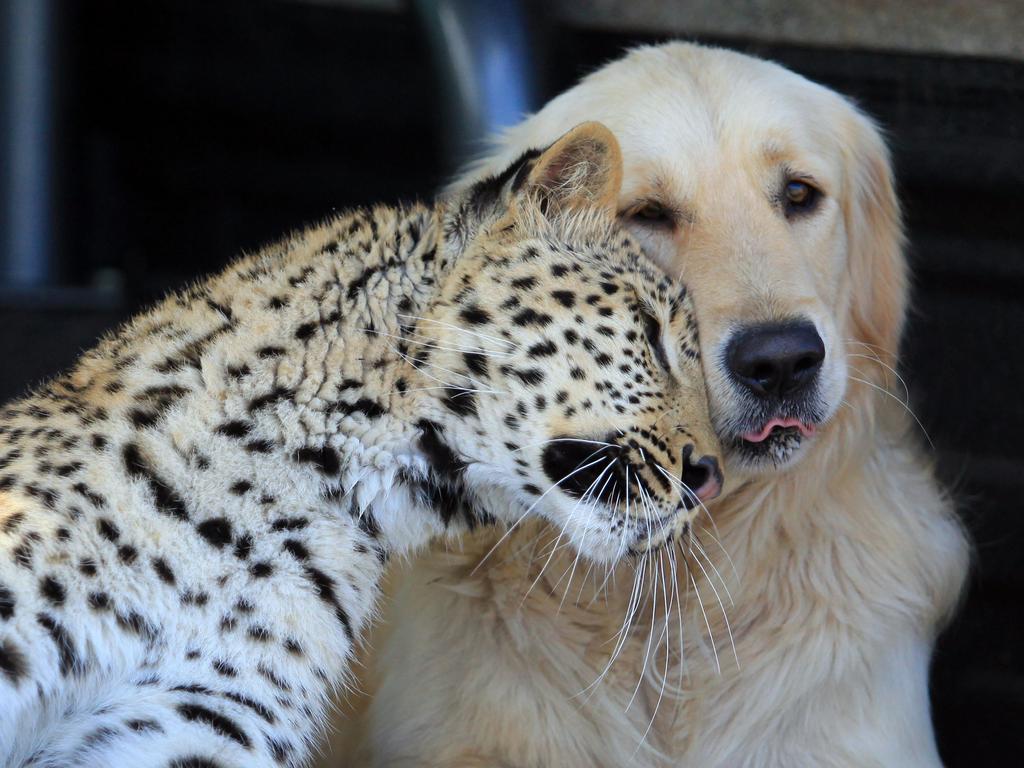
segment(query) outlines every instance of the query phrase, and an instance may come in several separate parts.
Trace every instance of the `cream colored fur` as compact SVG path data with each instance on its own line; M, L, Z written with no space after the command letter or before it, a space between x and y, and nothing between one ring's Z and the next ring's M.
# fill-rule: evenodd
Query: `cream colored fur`
M844 99L773 64L730 52L681 43L638 50L596 72L509 133L471 176L503 165L526 147L542 146L580 120L601 120L618 136L626 166L619 210L663 267L682 276L694 296L713 415L724 443L731 439L737 396L720 363L727 334L738 324L805 313L825 340L828 419L814 439L774 469L726 455L727 489L711 508L688 572L640 582L648 597L634 616L628 642L599 686L591 687L605 667L628 609L634 573L621 567L614 581L564 576L573 559L559 550L547 561L551 531L525 528L477 567L494 540L485 535L458 552L438 551L396 576L395 598L367 661L364 687L372 697L359 704L322 765L571 767L580 766L938 766L929 710L927 670L936 634L957 602L967 570L968 545L905 408L893 370L908 296L901 228L887 153L876 128ZM781 215L770 194L787 172L810 176L825 195L815 216L794 222ZM671 225L658 228L631 216L652 201L670 212Z

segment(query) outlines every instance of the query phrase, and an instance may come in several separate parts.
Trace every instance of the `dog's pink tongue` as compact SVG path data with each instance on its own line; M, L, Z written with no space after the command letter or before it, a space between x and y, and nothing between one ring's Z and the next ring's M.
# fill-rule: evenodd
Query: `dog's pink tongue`
M799 420L794 418L789 418L783 419L777 418L773 418L766 423L760 430L747 432L742 435L742 438L750 442L758 443L764 441L771 433L775 427L787 428L796 426L805 437L811 437L815 432L815 426L806 424Z

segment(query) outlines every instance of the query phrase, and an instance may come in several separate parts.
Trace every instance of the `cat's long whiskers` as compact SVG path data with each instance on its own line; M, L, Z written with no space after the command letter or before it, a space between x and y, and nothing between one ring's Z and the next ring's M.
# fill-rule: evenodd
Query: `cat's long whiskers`
M721 675L721 667L714 636L707 613L705 609L701 595L695 579L691 571L689 576L698 600L698 603L708 631L709 641L714 657L717 673Z
M477 571L490 556L512 532L530 513L543 499L549 493L559 486L563 482L579 472L599 463L603 459L599 458L587 464L579 467L578 467L555 483L554 483L536 500L525 511L505 532L478 563L471 572L470 575L474 575ZM595 451L591 456L599 452Z
M509 346L514 350L519 348L518 344L510 340L492 336L480 332L474 331L442 321L421 316L402 313L399 313L395 316L407 318L419 322L430 323L444 327L459 333L464 333L494 342L498 344Z
M586 490L574 507L559 534L558 541L565 534L566 528L576 510L580 506L580 501L588 495L593 487L597 484L613 463L615 459L610 459L608 464ZM554 549L545 562L537 576L524 595L520 604L520 609L529 595L540 580L552 558Z
M558 613L560 613L569 590L580 558L584 540L587 532L585 531L577 549L576 556L573 561L572 567L563 597L559 604ZM614 474L607 471L614 466L615 459L611 458L608 465L601 474L608 472L608 476L605 482L595 495L597 499L600 499L608 484L613 479ZM561 582L561 577L555 587ZM613 510L615 505L612 505Z
M737 667L738 670L740 665L734 639L726 609L716 588L714 582L702 565L699 557L695 555L694 561L701 570L705 577L705 581L710 585L718 601L727 630Z
M497 352L479 347L465 347L449 346L438 340L416 334L411 334L407 336L398 335L375 329L366 328L357 329L362 332L400 341L410 345L441 351L457 353L469 353L499 359L505 359L511 356L512 352ZM429 341L417 341L413 336L419 336Z

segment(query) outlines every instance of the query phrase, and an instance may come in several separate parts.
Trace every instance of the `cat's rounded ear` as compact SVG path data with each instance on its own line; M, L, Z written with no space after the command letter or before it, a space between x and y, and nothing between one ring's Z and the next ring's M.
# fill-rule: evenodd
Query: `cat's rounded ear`
M445 239L457 251L463 250L483 225L539 207L541 215L555 217L565 212L595 209L614 217L623 175L621 150L615 136L600 122L585 122L573 128L547 148L527 151L500 173L480 180L446 201Z
M622 156L618 141L609 129L599 122L590 121L578 125L566 133L529 163L525 182L521 184L522 190L532 193L558 210L595 207L612 214L616 213L623 173Z

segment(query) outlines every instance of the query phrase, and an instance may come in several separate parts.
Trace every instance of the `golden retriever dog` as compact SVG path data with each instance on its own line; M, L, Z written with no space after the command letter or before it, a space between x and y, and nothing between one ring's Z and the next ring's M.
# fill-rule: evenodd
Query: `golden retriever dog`
M545 146L577 123L597 119L612 129L621 144L626 171L618 210L651 255L687 284L694 299L714 424L726 452L727 486L680 549L606 574L576 561L555 531L534 527L515 531L494 547L501 533L483 532L460 552L437 551L398 574L384 623L368 657L365 688L372 697L364 711L348 720L345 746L326 756L324 765L544 768L647 766L939 766L929 710L928 671L935 636L957 601L968 565L968 543L921 447L895 368L909 289L900 217L887 150L874 124L844 98L776 65L726 50L674 43L638 49L587 77L501 138L493 153L459 181L460 186L509 162L527 148Z

